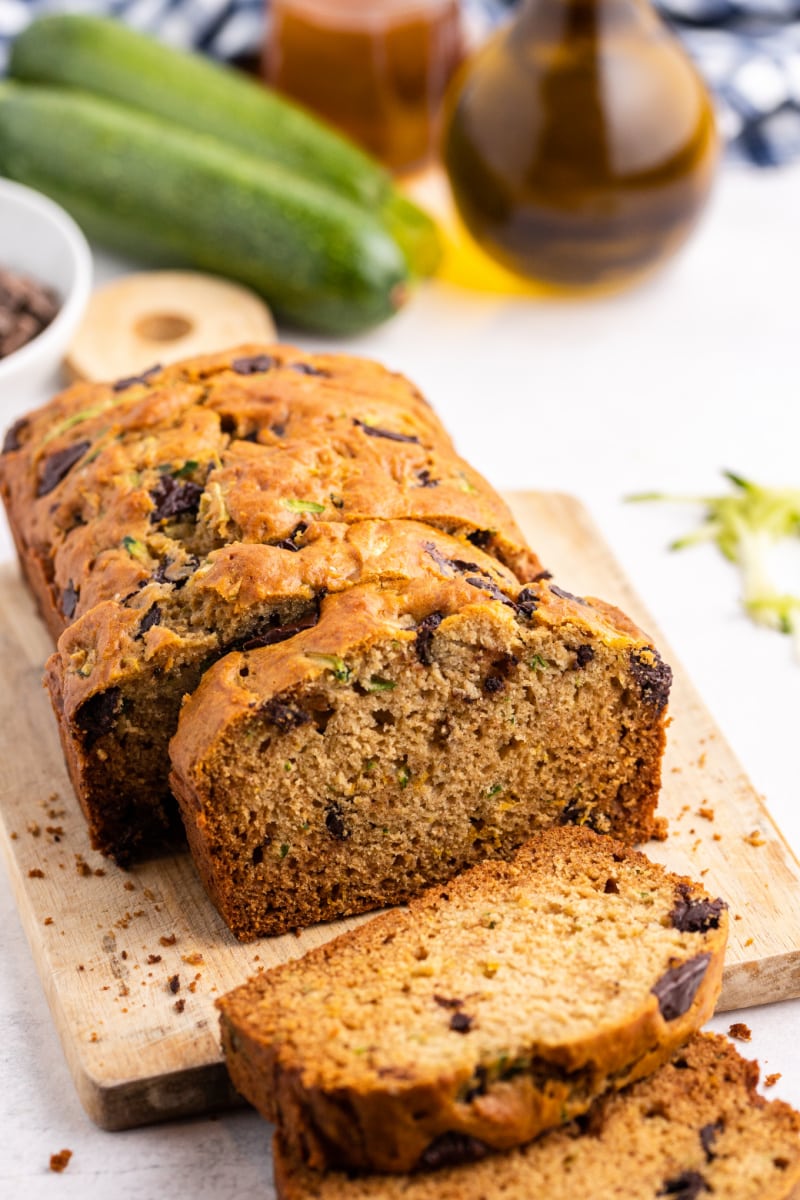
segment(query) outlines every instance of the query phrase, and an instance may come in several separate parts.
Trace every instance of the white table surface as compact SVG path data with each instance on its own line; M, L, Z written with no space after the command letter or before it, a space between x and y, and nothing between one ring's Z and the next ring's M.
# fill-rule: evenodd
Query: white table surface
M429 395L466 456L499 487L569 490L583 498L791 842L800 853L800 670L788 638L753 628L737 607L737 574L710 548L670 555L665 546L693 517L679 508L624 505L624 494L656 488L675 493L715 491L725 466L764 482L800 485L800 168L763 174L728 166L700 232L671 268L644 287L615 299L568 304L479 296L432 285L389 325L345 344L348 350L373 356L413 377ZM273 1197L268 1127L249 1110L113 1135L94 1128L77 1101L4 875L0 870L0 1197L159 1200ZM800 1000L718 1017L712 1024L720 1032L740 1018L753 1029L753 1041L743 1052L760 1059L765 1073L780 1071L783 1077L770 1093L800 1105ZM47 397L0 397L0 422ZM65 1146L74 1154L64 1175L49 1172L49 1155ZM117 273L121 266L98 256L98 279ZM784 565L800 591L800 556ZM0 559L11 555L6 528L0 530ZM306 347L321 346L321 339L294 337Z

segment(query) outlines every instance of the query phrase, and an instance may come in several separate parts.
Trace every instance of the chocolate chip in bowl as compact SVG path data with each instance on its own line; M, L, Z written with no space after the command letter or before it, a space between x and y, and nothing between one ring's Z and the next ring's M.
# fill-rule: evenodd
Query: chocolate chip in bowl
M0 179L0 417L6 426L31 401L40 398L43 390L52 392L59 386L58 369L85 309L91 288L92 268L91 251L79 227L66 212L41 193L5 179Z
M0 359L4 358L28 343L50 325L60 309L60 300L55 290L27 275L18 273L0 266Z

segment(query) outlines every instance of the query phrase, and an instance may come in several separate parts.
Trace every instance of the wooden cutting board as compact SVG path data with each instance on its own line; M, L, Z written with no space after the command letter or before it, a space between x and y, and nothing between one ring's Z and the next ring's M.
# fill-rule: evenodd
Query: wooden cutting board
M355 921L309 929L303 933L241 946L230 935L203 892L187 852L163 857L125 873L89 849L84 823L63 766L54 720L40 682L50 643L14 570L0 570L0 723L7 747L0 758L0 838L22 919L79 1094L90 1116L105 1128L119 1129L236 1102L220 1059L214 1000L257 970L296 957ZM708 889L728 899L734 919L720 1008L742 1007L800 995L800 867L680 667L676 668L662 806L671 823L668 841L648 845L651 855L678 871L703 878ZM510 498L521 524L542 558L568 588L616 602L651 633L674 667L675 662L578 501L564 495L524 493Z

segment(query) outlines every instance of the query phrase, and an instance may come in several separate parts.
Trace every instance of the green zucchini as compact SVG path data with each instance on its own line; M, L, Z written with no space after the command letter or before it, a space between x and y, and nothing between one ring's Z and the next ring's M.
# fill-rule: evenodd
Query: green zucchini
M425 276L434 272L441 254L436 226L428 215L395 188L387 171L348 140L293 103L239 73L194 54L177 51L109 19L73 14L52 14L35 21L15 40L9 66L11 76L23 81L78 88L164 118L284 166L328 186L370 210L377 210L406 254L413 274Z
M261 292L281 316L299 325L334 333L352 333L388 318L402 302L407 291L408 269L403 253L381 223L353 202L278 165L267 164L179 126L77 91L0 82L0 173L46 193L70 211L90 236L116 249L158 262L191 265L238 280Z

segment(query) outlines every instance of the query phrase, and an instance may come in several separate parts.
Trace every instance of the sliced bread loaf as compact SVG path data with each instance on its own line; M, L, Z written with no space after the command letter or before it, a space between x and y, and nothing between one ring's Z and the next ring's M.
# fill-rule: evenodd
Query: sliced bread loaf
M758 1064L745 1061L723 1037L699 1033L652 1076L598 1102L587 1116L518 1150L464 1166L449 1165L481 1155L480 1144L455 1137L441 1147L440 1172L410 1176L350 1178L343 1174L320 1175L294 1160L276 1136L274 1152L278 1200L500 1200L655 1200L658 1196L680 1200L791 1200L800 1181L800 1115L780 1101L766 1102L757 1092Z
M185 703L171 747L172 781L201 877L230 928L241 938L278 934L292 928L401 902L485 857L507 857L537 829L572 821L635 843L653 834L670 672L644 635L617 611L595 601L578 600L545 581L511 593L464 561L434 560L431 569L403 581L382 580L324 598L318 623L281 644L227 655L206 672L198 689Z
M65 755L88 821L93 845L124 862L148 846L158 845L180 821L168 784L170 738L175 732L183 696L196 688L205 669L229 650L277 644L318 622L323 598L359 584L389 582L397 588L414 579L438 580L442 562L463 561L464 544L417 521L362 521L351 524L315 522L293 540L276 545L241 542L215 550L186 573L178 562L124 596L96 604L66 628L48 665L46 679L59 720ZM469 546L470 567L476 577L511 598L520 592L520 584L508 569L476 547Z
M711 1015L719 990L727 928L725 904L616 841L572 826L532 838L509 863L484 863L411 903L408 909L392 911L289 964L260 975L219 1001L225 1057L235 1085L278 1128L289 1155L318 1167L399 1172L446 1162L453 1146L480 1146L480 1153L512 1147L585 1112L596 1097L653 1071Z
M518 586L543 573L502 500L482 477L457 456L449 437L426 401L408 381L374 363L341 355L306 355L286 346L250 346L169 366L111 384L78 384L11 427L0 456L0 488L25 572L54 638L67 629L47 672L67 762L96 847L124 862L146 848L159 847L179 820L167 786L167 740L174 730L180 699L197 681L204 667L236 642L252 640L273 622L284 629L313 618L318 596L368 578L404 579L411 563L402 526L416 523L415 555L426 537L440 557L478 565L477 576Z

